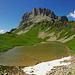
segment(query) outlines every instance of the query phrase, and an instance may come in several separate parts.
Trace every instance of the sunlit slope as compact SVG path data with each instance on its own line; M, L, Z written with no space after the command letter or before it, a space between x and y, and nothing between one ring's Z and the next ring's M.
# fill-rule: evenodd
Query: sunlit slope
M75 22L73 21L66 22L65 20L65 22L57 21L53 20L53 19L50 21L49 21L45 19L41 20L40 22L31 24L30 26L32 26L30 29L27 27L21 30L24 31L26 29L27 30L28 28L28 31L24 33L22 33L23 35L28 34L26 35L31 36L31 34L33 38L34 34L36 37L37 35L39 39L40 38L47 40L45 41L58 41L64 43L66 43L64 44L70 47L70 49L75 50L75 49L73 45L75 45L74 42L75 38L74 40L75 34ZM33 29L35 29L36 30L37 27L38 31L36 32L35 33ZM18 34L20 32L19 30ZM72 45L71 47L69 46Z
M74 40L75 34L75 22L73 21L65 22L67 21L62 22L57 20L56 21L53 19L49 21L50 20L42 19L41 21L37 22L30 20L28 21L23 25L17 28L15 29L17 30L13 30L13 28L11 31L4 34L0 34L0 52L3 52L8 50L14 47L19 46L24 46L33 45L37 43L39 43L43 41L57 41L63 43L69 47L71 48L69 49L75 50L75 46L74 48L75 42L74 44L75 38Z

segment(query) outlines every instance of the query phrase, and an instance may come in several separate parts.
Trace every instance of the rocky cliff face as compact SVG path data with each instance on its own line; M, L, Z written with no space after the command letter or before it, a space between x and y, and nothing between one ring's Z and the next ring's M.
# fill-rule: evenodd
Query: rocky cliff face
M55 13L48 9L43 8L45 9L39 8L33 8L32 12L28 12L23 15L22 17L22 21L25 20L23 21L34 18L39 15L42 16L49 16L51 18L57 19L58 17L54 14Z
M67 17L65 16L60 16L60 17L55 15L54 12L48 9L43 8L45 9L39 8L32 8L34 9L30 12L25 13L22 17L22 21L20 22L19 26L23 25L24 23L30 19L36 18L38 16L47 17L51 19L56 19L60 21L68 21Z
M58 20L64 22L64 21L68 21L67 17L65 16L58 16Z

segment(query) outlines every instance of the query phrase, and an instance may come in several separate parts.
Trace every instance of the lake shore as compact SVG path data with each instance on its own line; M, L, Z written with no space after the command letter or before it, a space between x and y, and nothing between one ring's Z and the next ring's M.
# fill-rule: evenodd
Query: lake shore
M74 57L75 57L75 55L71 55L71 54L69 54L69 57L64 57L60 59L59 57L58 59L55 59L51 61L48 61L48 62L41 62L42 63L36 64L35 66L39 65L40 64L40 67L38 67L40 71L38 71L37 66L36 69L35 68L33 69L33 66L30 66L29 70L28 67L26 67L22 69L24 73L26 73L25 75L32 75L32 74L34 75L35 74L35 75L42 75L43 74L43 75L58 75L59 74L59 75L62 75L67 73L67 75L68 75L71 73L74 75L74 70L75 70L75 68L73 67L75 65L75 60ZM68 51L70 51L70 49L67 46L63 45L64 46L67 48ZM37 70L37 73L33 73L34 72L34 70ZM41 42L43 44L47 43L47 42ZM28 70L30 73L26 73ZM38 45L38 44L33 45L34 46ZM45 68L45 70L43 70L42 68ZM71 68L73 69L73 71L71 71ZM31 46L27 46L27 47L31 47ZM16 48L15 46L13 49ZM12 50L11 48L9 51ZM17 47L20 47L20 46L17 46ZM44 65L44 66L41 66L41 65ZM38 73L40 72L41 74ZM52 63L54 63L53 65ZM26 72L24 70L26 70ZM61 44L61 43L58 43ZM53 62L51 63L51 62ZM58 62L56 63L56 62ZM47 65L45 66L45 65ZM68 66L68 65L70 65ZM71 66L69 67L69 66ZM30 68L32 68L30 69ZM22 46L21 46L22 47ZM24 47L24 46L23 46ZM5 52L4 52L5 53ZM51 66L51 67L50 67ZM46 68L45 67L46 67ZM65 72L66 71L66 72ZM73 72L73 73L72 73Z
M53 70L52 68L51 71L47 72L47 74L45 75L75 75L75 55L73 55L71 59L72 60L64 61L65 62L71 62L71 64L67 65L59 66L55 66Z
M35 67L39 68L38 66L40 66L41 67L42 66L42 63L43 63L44 66L43 66L44 68L41 70L41 68L39 70L36 70L36 74L33 74L33 70L35 70L35 69L32 69L31 67L33 66L30 67L32 70L31 71L29 70L30 71L30 74L28 73L28 74L26 74L27 71L25 73L25 68L27 70L28 68L24 66L0 66L0 74L8 74L8 75L13 74L14 75L15 74L15 75L19 75L20 74L20 75L75 75L75 55L72 56L69 56L69 57L64 57L65 58L57 59L57 60L54 60L47 63L47 62L42 62L42 63L39 63L39 65L37 64L37 65L35 65ZM59 62L59 60L61 60L60 63L57 64L56 62L58 61ZM48 68L46 67L47 65L45 65L45 63L48 64L49 67ZM51 64L52 66L49 65L49 63ZM52 62L53 64L50 63L50 62ZM45 71L43 69L46 69ZM55 63L53 63L54 61ZM53 65L53 64L55 64ZM52 66L54 66L52 67ZM56 66L55 66L56 65ZM50 68L51 67L51 68ZM47 68L47 69L46 68ZM39 71L40 70L40 71ZM48 71L47 70L48 70ZM47 72L46 72L47 71ZM40 73L39 73L40 72ZM38 74L37 74L38 73Z
M21 46L15 47L15 48L4 53L0 55L0 64L8 66L12 66L10 65L15 66L29 66L36 65L38 63L50 61L62 58L62 57L66 57L70 55L69 53L69 49L67 48L66 47L66 46L60 43L54 42L43 42L45 43L40 43L35 46L23 46L19 47Z
M34 74L32 75L66 75L64 74L69 75L71 73L74 75L75 71L75 57L74 59L75 56L68 56L70 57L65 57L61 59L53 60L54 61L43 62L33 66L27 67L26 66L23 70L26 74L30 75Z

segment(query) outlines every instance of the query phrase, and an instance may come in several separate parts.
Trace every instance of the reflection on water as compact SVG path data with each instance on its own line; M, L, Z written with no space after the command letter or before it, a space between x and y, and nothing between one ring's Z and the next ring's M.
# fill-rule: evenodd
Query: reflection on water
M68 56L67 52L68 54L68 49L64 46L62 44L51 42L47 42L45 43L41 43L35 46L25 46L17 47L7 52L0 54L0 64L8 66L27 66L34 65L41 62L48 61L60 58L66 56Z

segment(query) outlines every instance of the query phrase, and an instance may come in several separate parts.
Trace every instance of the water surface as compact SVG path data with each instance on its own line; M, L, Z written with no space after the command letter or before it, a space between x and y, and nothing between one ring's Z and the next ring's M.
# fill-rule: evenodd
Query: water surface
M29 66L34 65L38 63L52 60L61 58L62 57L68 56L68 54L69 50L63 45L59 43L53 42L48 42L44 43L41 43L34 46L23 46L14 48L4 53L0 54L0 63L1 65L10 66Z

